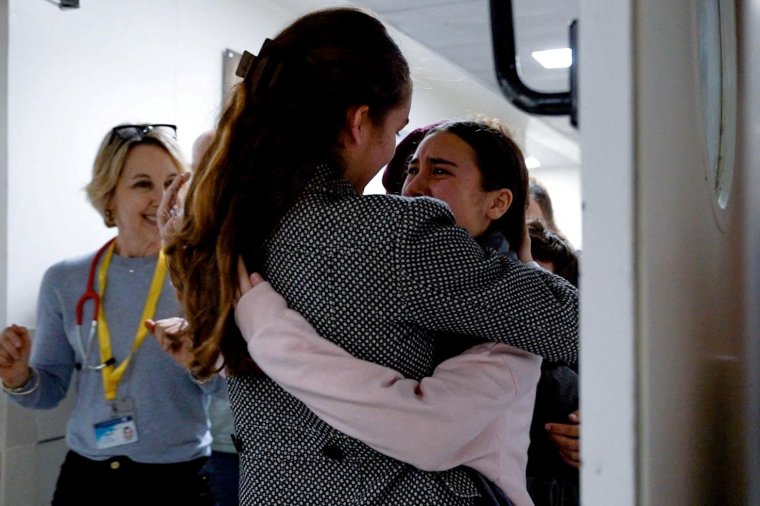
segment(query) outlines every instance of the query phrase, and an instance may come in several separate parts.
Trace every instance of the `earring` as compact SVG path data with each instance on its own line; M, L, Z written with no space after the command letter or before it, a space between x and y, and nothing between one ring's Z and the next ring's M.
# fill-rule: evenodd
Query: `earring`
M105 223L108 227L112 227L115 226L114 215L112 210L110 209L106 209L105 212Z

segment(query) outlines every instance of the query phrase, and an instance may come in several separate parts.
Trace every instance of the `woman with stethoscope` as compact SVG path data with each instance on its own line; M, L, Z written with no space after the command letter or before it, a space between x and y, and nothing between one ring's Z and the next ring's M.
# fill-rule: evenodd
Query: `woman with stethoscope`
M145 321L178 316L181 310L167 274L157 224L157 211L165 188L187 170L176 141L176 126L158 125L119 125L106 134L95 160L93 177L87 188L88 197L109 227L117 227L117 235L95 253L55 264L44 274L38 304L38 320L33 344L26 328L13 324L0 333L0 377L3 389L21 406L39 409L53 408L65 397L74 371L75 404L67 427L66 440L69 450L58 479L52 504L211 504L205 477L198 474L210 452L211 439L206 412L207 395L223 389L225 383L213 379L205 384L194 379L182 363L187 350L176 350L147 336Z

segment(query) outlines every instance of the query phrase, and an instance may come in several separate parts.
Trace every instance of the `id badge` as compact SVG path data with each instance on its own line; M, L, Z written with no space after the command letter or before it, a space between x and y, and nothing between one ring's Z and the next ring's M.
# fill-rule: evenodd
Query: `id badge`
M138 441L136 426L135 422L132 416L125 416L120 418L105 420L94 425L96 445L96 449L104 449L124 445Z
M112 416L105 420L94 424L95 440L97 449L105 449L129 444L138 441L138 434L133 410L131 400L128 399L120 401L115 401L112 405Z

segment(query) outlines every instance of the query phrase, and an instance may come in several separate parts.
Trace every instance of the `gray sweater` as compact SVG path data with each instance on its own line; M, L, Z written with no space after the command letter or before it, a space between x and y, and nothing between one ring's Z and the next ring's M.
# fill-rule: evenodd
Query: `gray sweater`
M161 349L150 333L134 355L118 387L118 399L130 398L133 404L138 438L137 442L101 450L96 448L94 424L110 419L111 404L105 400L101 371L84 368L74 374L75 405L67 426L66 441L70 449L90 459L103 460L116 455L125 455L137 462L148 463L175 463L209 455L211 438L206 410L208 394L224 388L223 378L219 378L201 386L192 379L190 374ZM30 396L9 396L23 407L43 409L55 407L66 395L77 362L83 362L77 337L75 314L76 303L86 288L88 272L94 253L84 257L63 261L51 267L44 275L38 302L38 321L29 364L38 372L40 385ZM103 301L106 319L110 331L112 352L118 364L128 355L137 330L156 264L157 256L134 258L122 257L114 254L108 271L106 295ZM154 318L159 319L180 315L180 308L167 273ZM93 314L92 304L86 304L83 318L82 335L83 346L87 345L90 324ZM96 365L100 359L97 332L88 351L90 365Z

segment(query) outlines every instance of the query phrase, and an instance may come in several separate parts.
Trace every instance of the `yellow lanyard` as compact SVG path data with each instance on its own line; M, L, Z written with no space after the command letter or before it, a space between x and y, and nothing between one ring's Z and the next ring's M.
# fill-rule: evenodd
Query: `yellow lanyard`
M166 265L163 251L159 251L158 259L149 291L131 350L129 355L116 367L112 364L102 368L103 381L105 397L107 401L116 400L118 385L130 362L131 357L143 342L148 333L143 322L147 319L152 319L155 313L159 296L161 292L166 271ZM106 322L103 302L100 303L97 318L98 338L100 350L101 362L104 363L112 357L110 333ZM107 273L114 250L115 241L107 250L98 273L100 299L104 301L105 296Z

